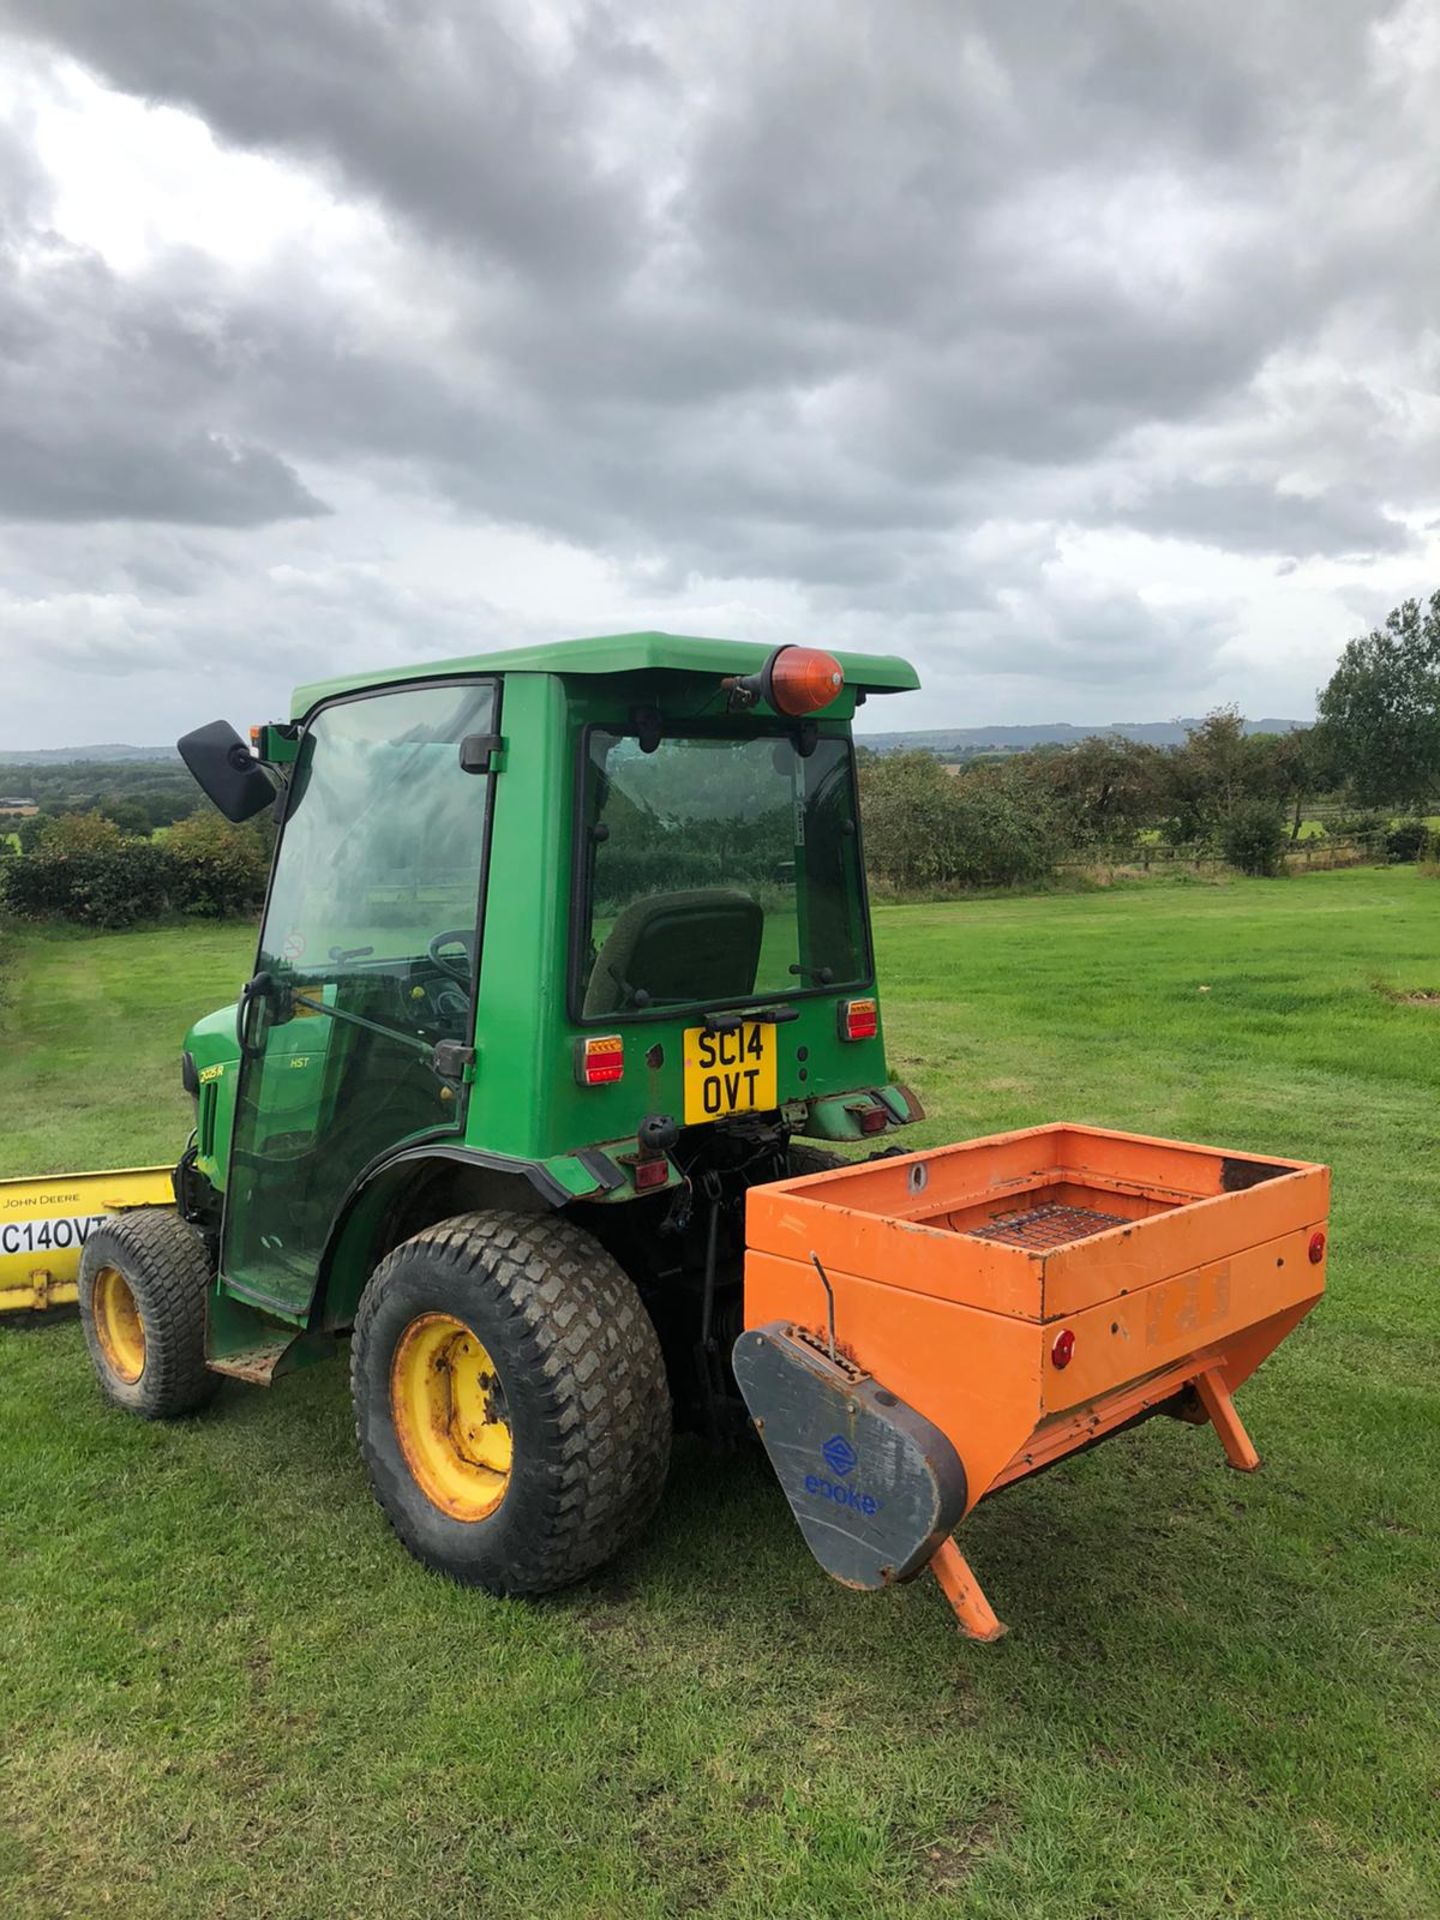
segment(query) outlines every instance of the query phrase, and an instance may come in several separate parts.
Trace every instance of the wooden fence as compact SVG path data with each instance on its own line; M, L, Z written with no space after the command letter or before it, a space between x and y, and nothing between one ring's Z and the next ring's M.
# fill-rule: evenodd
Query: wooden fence
M1100 868L1125 871L1217 873L1228 866L1219 850L1206 842L1178 846L1156 841L1139 841L1126 845L1102 847L1071 853L1056 863L1060 873L1085 873ZM1302 872L1388 863L1387 832L1383 830L1363 835L1322 835L1286 844L1284 862L1287 871Z

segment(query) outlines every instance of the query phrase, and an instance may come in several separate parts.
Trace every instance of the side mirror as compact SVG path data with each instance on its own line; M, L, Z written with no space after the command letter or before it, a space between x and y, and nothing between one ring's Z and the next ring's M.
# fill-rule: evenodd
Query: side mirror
M240 823L256 815L273 802L278 788L246 743L228 722L216 721L186 734L177 743L178 751L192 776L216 807L231 822Z

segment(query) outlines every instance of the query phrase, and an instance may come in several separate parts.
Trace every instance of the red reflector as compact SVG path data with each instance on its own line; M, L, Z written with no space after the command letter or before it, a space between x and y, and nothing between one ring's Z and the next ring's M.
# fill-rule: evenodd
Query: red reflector
M1068 1367L1073 1357L1075 1342L1074 1332L1067 1328L1058 1333L1053 1343L1051 1355L1052 1363L1057 1369L1062 1370Z
M632 1167L632 1177L635 1188L642 1191L662 1186L667 1183L669 1175L669 1164L667 1158L659 1157L653 1159L636 1161Z
M859 1116L860 1129L863 1135L877 1134L885 1129L888 1116L883 1108L876 1106L864 1110Z
M835 658L824 651L787 645L774 655L769 670L768 701L777 712L794 717L814 712L830 704L844 687L843 669Z
M623 1037L616 1035L582 1039L576 1043L576 1079L582 1087L618 1083L623 1077Z
M1311 1264L1319 1264L1325 1256L1327 1242L1325 1233L1317 1230L1311 1237L1308 1246L1308 1257Z
M878 1007L875 998L866 998L841 1003L839 1024L841 1038L850 1041L857 1041L876 1037L878 1030Z

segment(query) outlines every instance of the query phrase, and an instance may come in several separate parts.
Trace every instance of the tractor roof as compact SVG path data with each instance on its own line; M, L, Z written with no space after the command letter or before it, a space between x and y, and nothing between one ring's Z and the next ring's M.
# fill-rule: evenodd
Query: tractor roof
M773 649L763 643L641 632L547 643L415 665L407 664L301 685L292 696L292 716L298 719L323 700L349 692L432 677L490 672L598 676L678 670L717 675L756 672ZM834 651L850 688L879 693L915 690L920 684L914 667L896 656Z

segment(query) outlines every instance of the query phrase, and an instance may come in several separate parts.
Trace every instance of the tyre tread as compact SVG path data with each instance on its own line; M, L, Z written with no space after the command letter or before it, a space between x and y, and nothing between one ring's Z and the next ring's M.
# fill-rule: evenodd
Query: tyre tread
M500 1582L503 1592L543 1592L581 1580L614 1555L646 1525L659 1502L669 1464L671 1418L663 1361L651 1318L630 1278L592 1236L568 1221L547 1215L480 1212L457 1216L423 1230L379 1263L361 1301L352 1344L352 1384L357 1408L357 1436L377 1499L402 1544L426 1557L402 1507L389 1498L360 1412L367 1389L368 1331L396 1269L419 1253L444 1273L482 1285L505 1324L511 1364L545 1381L541 1442L550 1467L543 1504L527 1512L527 1535Z
M206 1299L214 1273L202 1238L169 1209L143 1208L110 1217L88 1237L82 1256L79 1289L83 1330L103 1391L117 1404L150 1419L178 1418L197 1411L212 1400L222 1381L206 1364ZM93 1326L92 1298L95 1273L103 1266L114 1266L124 1274L141 1312L146 1348L144 1372L133 1386L111 1380Z

